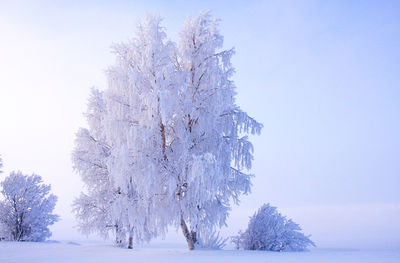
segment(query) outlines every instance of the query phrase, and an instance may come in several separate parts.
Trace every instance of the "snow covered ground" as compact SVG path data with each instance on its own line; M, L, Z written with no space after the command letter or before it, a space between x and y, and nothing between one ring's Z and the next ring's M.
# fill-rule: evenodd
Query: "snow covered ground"
M76 263L83 262L94 262L98 263L107 262L116 262L120 263L127 262L146 262L150 263L165 262L189 262L193 263L200 262L204 263L225 262L233 263L240 262L261 262L278 263L282 262L289 263L293 262L300 263L305 262L309 263L318 262L363 263L400 263L400 250L363 250L341 249L329 249L317 248L307 252L290 252L284 253L257 251L215 250L205 250L189 251L181 245L155 244L138 247L132 250L125 249L114 247L108 243L96 242L85 242L81 243L73 242L55 242L34 243L26 242L27 243L0 242L0 262L9 263L17 263L26 262L33 263L37 262L44 263L48 262L55 263L72 262Z

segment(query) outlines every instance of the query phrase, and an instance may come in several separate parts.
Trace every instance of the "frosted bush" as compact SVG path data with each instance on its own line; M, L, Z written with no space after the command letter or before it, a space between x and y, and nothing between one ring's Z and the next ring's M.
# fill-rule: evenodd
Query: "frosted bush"
M300 226L291 220L280 214L275 207L273 207L268 204L264 204L250 219L247 230L244 232L239 232L239 235L232 238L232 242L235 244L237 249L254 250L283 251L304 251L310 246L316 246L310 239L309 236L305 236L301 231Z
M29 176L24 175L20 172L11 172L11 174L0 184L2 188L1 192L3 199L0 203L0 236L8 240L21 241L43 241L52 235L48 227L53 224L58 220L58 216L51 213L53 212L57 199L56 195L49 194L51 189L50 185L43 184L42 179L39 175L33 174Z
M196 243L195 244L196 248L209 249L220 249L224 248L228 239L229 238L224 238L219 235L220 234L215 231L216 230L206 229L197 233L196 237L197 237Z

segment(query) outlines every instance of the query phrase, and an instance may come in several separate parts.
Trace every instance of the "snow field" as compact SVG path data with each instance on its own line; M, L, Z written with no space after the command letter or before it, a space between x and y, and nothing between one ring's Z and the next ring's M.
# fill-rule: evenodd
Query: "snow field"
M103 263L116 262L120 263L129 262L144 262L148 263L167 262L179 262L204 263L227 262L231 263L248 262L289 263L293 262L300 263L328 263L332 262L349 263L396 263L400 262L400 250L369 250L335 249L325 249L319 248L313 249L308 252L278 252L256 251L230 250L201 250L189 251L184 247L178 245L174 247L167 247L159 245L160 244L136 247L132 250L115 247L110 244L102 243L50 242L35 243L27 242L0 242L0 262L9 263L21 263L26 262L33 263L62 262L86 263L90 262Z

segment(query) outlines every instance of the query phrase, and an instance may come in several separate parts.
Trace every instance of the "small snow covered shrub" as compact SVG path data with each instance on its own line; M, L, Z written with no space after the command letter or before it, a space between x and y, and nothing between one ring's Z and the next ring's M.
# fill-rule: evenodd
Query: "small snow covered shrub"
M20 172L11 172L11 174L0 183L1 189L1 193L3 197L0 201L0 236L8 240L21 241L43 241L52 235L47 226L54 224L58 219L58 215L51 214L58 198L55 195L49 194L51 187L42 183L42 178L38 175L34 174L30 176L24 175Z
M228 239L229 238L223 238L214 230L209 229L205 229L197 233L195 246L196 248L209 249L220 249L224 248Z
M268 204L264 204L250 219L247 230L244 232L239 232L239 235L232 238L232 242L235 244L237 249L256 250L281 251L304 251L310 246L316 246L309 238L309 237L300 232L301 230L300 226L291 220L280 214L275 207L273 207Z

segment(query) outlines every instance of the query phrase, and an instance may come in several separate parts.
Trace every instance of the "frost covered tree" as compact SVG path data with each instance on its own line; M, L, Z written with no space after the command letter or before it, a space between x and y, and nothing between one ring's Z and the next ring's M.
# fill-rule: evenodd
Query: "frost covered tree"
M180 218L180 223L190 250L196 242L196 232L206 228L222 227L226 223L231 200L238 204L240 195L249 193L251 175L245 172L251 168L253 147L245 134L260 134L262 125L246 114L235 103L236 87L231 79L234 69L231 64L231 60L234 50L221 50L223 43L223 38L218 29L218 20L212 19L209 12L202 12L197 18L187 20L181 33L176 62L176 68L184 74L184 87L180 94L181 106L179 112L178 139L171 146L171 159L177 187L175 200L177 204L176 219ZM189 224L190 233L186 229Z
M76 201L76 211L85 229L106 229L105 225L118 221L124 232L128 233L130 244L132 239L142 242L158 235L163 235L170 224L181 227L190 249L194 248L201 235L195 234L212 232L218 227L225 225L232 199L237 204L241 195L250 192L250 173L253 147L246 134L259 134L263 126L237 107L235 100L235 86L231 79L234 70L230 62L233 50L221 51L223 38L218 31L218 21L212 19L208 12L203 12L198 18L187 21L181 34L179 44L168 41L159 17L148 16L143 24L139 24L136 37L128 42L115 45L116 63L107 71L108 87L101 96L101 107L92 107L89 102L89 111L96 115L95 124L88 119L90 129L83 129L77 135L76 147L73 156L74 167L81 175L89 191ZM98 211L100 205L107 211L108 219L100 217L105 214ZM99 190L104 188L107 194L100 194ZM102 176L107 179L99 186Z
M44 184L41 177L35 174L29 175L24 175L20 172L10 172L12 173L1 182L1 192L3 199L0 203L0 224L2 224L2 231L1 235L7 239L17 241L43 241L52 235L48 227L53 224L58 220L58 216L52 213L58 197L50 193L51 187Z
M76 135L75 146L72 156L74 167L80 174L87 191L74 201L74 211L77 215L79 223L78 227L80 231L86 234L96 232L105 237L107 237L113 223L110 217L110 209L113 199L112 188L109 179L107 168L105 161L109 154L109 148L104 141L102 134L102 127L101 125L104 112L104 105L101 92L93 88L89 99L86 117L89 124L89 129L80 128Z
M247 230L244 232L239 232L238 236L232 238L233 243L235 243L237 249L258 250L281 251L304 251L310 246L316 246L310 239L310 236L306 236L302 233L299 225L279 213L276 208L271 206L268 204L264 204L250 219Z
M95 230L106 233L107 220L101 219L101 224L92 224L86 218L90 218L94 221L99 219L97 213L99 204L107 211L108 219L115 223L120 234L129 236L128 240L130 249L134 238L138 242L147 241L151 238L165 232L168 223L167 218L158 216L160 210L168 208L160 204L165 191L165 185L159 182L160 177L166 175L163 147L162 132L161 128L163 124L161 113L161 92L166 94L169 88L175 88L171 79L175 75L173 65L170 61L169 50L173 45L164 42L165 34L162 30L159 18L148 17L146 21L138 26L138 35L128 44L119 44L114 46L114 51L117 56L116 64L107 71L109 87L101 98L102 103L95 103L96 107L89 103L89 116L98 115L92 121L88 119L89 129L84 129L77 134L76 147L73 154L74 167L81 175L90 194L83 194L76 202L75 210L82 222L81 226L83 230ZM104 196L98 192L98 174L103 174L107 182L101 185L107 189L108 194ZM90 145L101 143L104 150L98 151ZM94 206L88 203L99 203ZM90 211L93 206L97 209ZM104 201L98 202L99 198Z
M179 83L176 79L178 74L173 67L170 54L174 47L172 43L166 40L166 35L162 27L160 18L148 16L143 23L138 25L136 37L129 42L115 45L114 50L117 57L116 62L107 72L109 86L105 93L106 107L106 126L105 131L106 139L112 149L112 156L109 160L108 165L110 177L120 192L119 210L129 209L124 217L124 224L129 225L132 236L138 242L147 241L160 234L164 235L170 220L162 211L168 211L166 200L166 177L168 177L166 153L166 126L171 120L174 113L172 110Z
M110 179L107 164L107 159L110 155L110 148L105 141L103 133L104 129L104 121L105 109L103 97L103 93L93 87L88 103L88 109L85 115L90 129L81 128L76 135L75 148L72 155L74 169L79 172L87 190L79 196L74 202L74 209L79 223L78 226L80 231L85 234L98 233L106 239L112 230L115 235L115 243L120 246L126 245L126 229L122 226L121 219L117 216L113 216L113 206L117 200L118 191L113 185Z
M0 157L0 169L3 167L3 164L1 156ZM2 170L0 170L0 174L1 172L2 174Z

